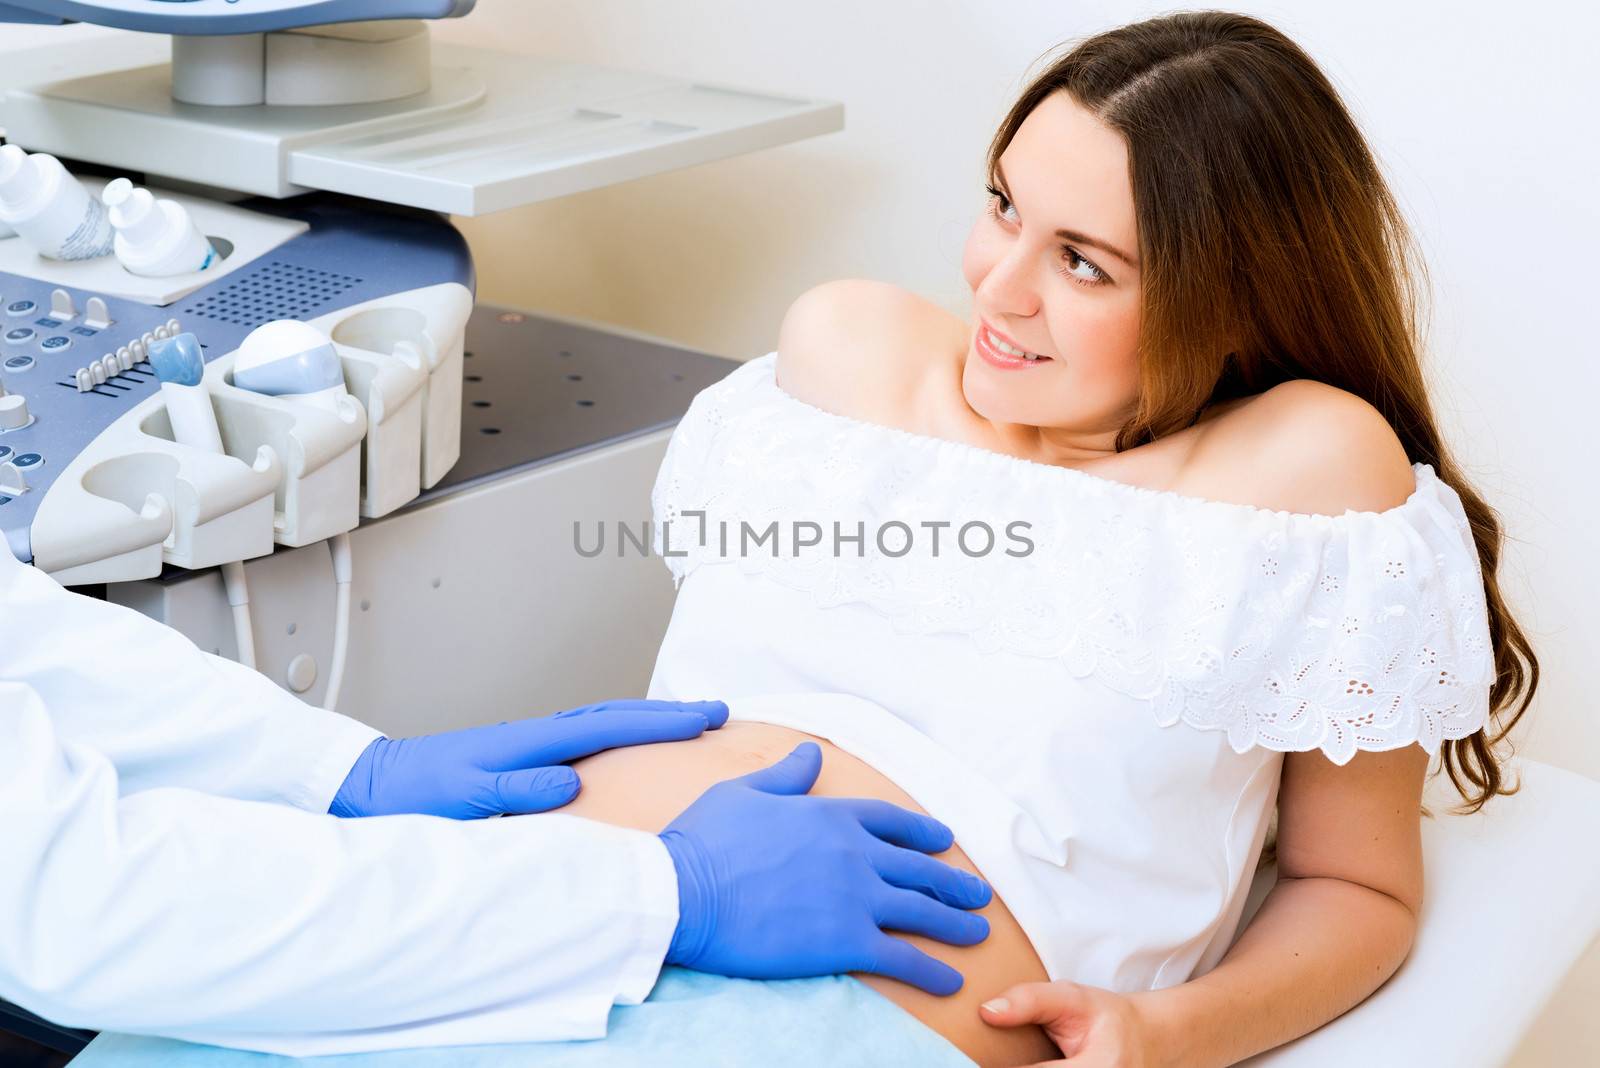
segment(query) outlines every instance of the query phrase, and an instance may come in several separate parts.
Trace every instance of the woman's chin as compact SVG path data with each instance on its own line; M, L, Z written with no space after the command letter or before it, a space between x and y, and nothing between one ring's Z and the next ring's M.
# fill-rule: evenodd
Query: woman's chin
M1030 371L1016 372L994 370L968 362L962 374L962 390L966 404L974 412L989 422L999 424L1045 425L1038 422L1039 397L1034 393L1030 393L1028 381L1021 380L1037 372Z

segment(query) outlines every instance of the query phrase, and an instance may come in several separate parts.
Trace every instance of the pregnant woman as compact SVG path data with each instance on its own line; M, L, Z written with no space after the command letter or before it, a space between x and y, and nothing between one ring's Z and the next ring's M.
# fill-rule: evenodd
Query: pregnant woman
M922 945L965 973L965 987L947 1000L869 979L892 1002L979 1064L1015 1064L1069 1054L1072 1065L1227 1065L1310 1031L1367 998L1407 957L1422 896L1419 797L1433 754L1473 808L1504 790L1493 747L1522 713L1537 683L1537 659L1498 593L1499 521L1463 478L1441 437L1420 364L1405 226L1365 143L1325 77L1299 48L1259 20L1217 12L1168 16L1095 36L1058 59L1026 89L995 136L987 162L989 209L973 227L962 263L975 308L967 320L890 285L852 280L817 286L792 305L772 352L701 393L677 429L655 487L659 544L681 588L650 696L727 698L734 723L695 742L610 752L583 762L578 814L658 830L705 787L814 739L825 740L822 791L875 796L923 808L955 830L953 861L991 880L990 939L975 948ZM1242 934L1238 923L1275 807L1280 882Z

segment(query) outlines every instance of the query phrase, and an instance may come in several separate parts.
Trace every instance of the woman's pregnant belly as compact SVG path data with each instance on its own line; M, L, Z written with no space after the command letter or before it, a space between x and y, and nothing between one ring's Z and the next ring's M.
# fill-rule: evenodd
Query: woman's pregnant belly
M574 763L583 783L579 797L561 812L656 833L712 785L774 763L803 741L816 741L823 751L823 769L812 794L880 798L918 812L924 811L878 771L823 740L788 728L751 722L732 722L695 740L612 750ZM892 979L863 975L858 977L951 1042L981 1065L1016 1065L1057 1058L1060 1053L1038 1028L1001 1030L989 1027L978 1015L978 1006L1015 983L1046 980L1046 973L1023 932L998 896L982 912L991 924L990 938L975 947L954 947L913 935L900 936L960 971L966 979L962 989L950 997L936 997ZM940 860L981 875L956 843Z

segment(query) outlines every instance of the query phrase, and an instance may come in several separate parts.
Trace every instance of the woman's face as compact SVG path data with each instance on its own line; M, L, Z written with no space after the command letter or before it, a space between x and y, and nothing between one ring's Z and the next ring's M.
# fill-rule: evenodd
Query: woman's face
M973 291L975 317L963 374L963 390L969 406L990 422L1037 427L1063 460L1110 452L1115 433L1132 412L1138 396L1137 349L1141 291L1135 213L1125 140L1062 91L1044 99L1027 117L1002 155L987 211L976 222L965 246L962 271ZM987 328L1040 359L1029 360L993 350L985 335Z

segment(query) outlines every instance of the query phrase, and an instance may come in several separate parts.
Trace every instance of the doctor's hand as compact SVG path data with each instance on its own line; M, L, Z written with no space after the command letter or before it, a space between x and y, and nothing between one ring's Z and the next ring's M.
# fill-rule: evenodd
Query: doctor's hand
M940 996L955 993L964 981L959 972L884 930L921 934L953 945L973 945L989 936L988 920L967 910L986 906L993 894L984 880L926 856L952 847L953 835L941 822L882 801L806 796L821 771L821 749L808 741L774 766L713 786L661 833L679 876L680 918L665 963L735 977L777 979L861 971L893 977Z
M689 702L618 700L567 710L548 716L407 739L377 738L362 752L328 809L335 816L352 817L413 813L468 819L503 814L540 812L564 806L576 797L580 788L578 774L564 763L617 747L690 739L726 723L728 707L721 701Z

